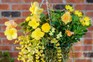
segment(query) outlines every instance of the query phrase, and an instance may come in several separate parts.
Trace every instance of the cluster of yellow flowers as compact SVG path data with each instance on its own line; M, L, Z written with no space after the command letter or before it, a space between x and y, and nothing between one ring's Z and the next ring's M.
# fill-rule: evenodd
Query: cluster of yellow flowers
M12 20L9 21L5 22L6 29L4 33L7 37L8 40L16 39L17 37L17 31L15 27L18 25Z
M48 24L47 22L42 25L40 29L38 26L39 26L41 21L40 20L40 15L43 11L43 9L39 7L39 3L35 2L32 4L31 5L31 6L29 10L30 10L32 14L31 15L33 16L29 16L26 18L26 22L27 21L29 26L30 26L34 29L36 29L32 32L32 36L31 34L32 38L33 38L37 40L39 40L44 36L45 32L47 32L45 33L49 32L50 28L49 22Z

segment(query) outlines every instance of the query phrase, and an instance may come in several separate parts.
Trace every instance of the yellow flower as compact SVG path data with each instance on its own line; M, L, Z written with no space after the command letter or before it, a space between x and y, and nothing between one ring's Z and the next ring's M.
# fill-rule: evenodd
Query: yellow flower
M31 18L31 20L38 21L40 21L40 16L36 15L33 15Z
M74 11L73 7L69 5L67 5L65 6L66 10L72 11L70 12Z
M7 29L14 28L18 25L13 21L15 20L12 20L5 22L5 26L7 26L6 30Z
M67 36L71 37L69 36L73 36L71 35L74 34L74 33L68 30L65 31L66 35L67 33Z
M81 14L83 13L77 10L74 12L77 16L82 17L83 14Z
M26 19L26 21L30 21L31 19L31 17L29 15Z
M31 6L29 10L33 13L31 14L41 14L43 11L43 9L39 7L39 3L38 2L34 2L32 5L32 8Z
M51 31L50 30L50 25L48 23L44 23L41 28L42 28L42 31L47 32Z
M87 17L85 17L82 19L80 21L83 26L89 26L90 24L90 18L86 16Z
M14 28L9 29L5 30L4 34L6 35L8 40L16 39L17 37L17 30Z
M44 32L42 32L40 28L38 28L34 31L33 31L31 35L32 37L33 38L37 40L39 40L44 36Z
M70 12L67 12L61 16L62 21L66 24L72 21L72 16L71 18Z
M33 21L29 21L28 25L32 27L34 29L38 27L39 26L39 22L35 21L37 20L31 20Z

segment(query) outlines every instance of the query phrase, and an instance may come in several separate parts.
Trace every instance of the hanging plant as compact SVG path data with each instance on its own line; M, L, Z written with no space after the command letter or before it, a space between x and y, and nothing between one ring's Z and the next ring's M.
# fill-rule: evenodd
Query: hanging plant
M59 10L53 11L55 10L50 10L48 6L48 1L46 1L47 3L47 14L45 14L43 13L44 9L40 7L44 1L42 1L41 5L37 2L33 2L31 5L30 9L28 10L32 13L25 19L25 21L20 24L20 25L22 29L23 35L17 36L17 32L16 28L17 24L13 21L11 21L5 22L6 27L7 25L5 32L4 32L7 37L8 40L16 39L16 38L18 39L14 42L17 43L19 43L20 47L15 47L20 50L18 57L18 60L20 60L24 62L66 62L67 58L68 60L69 55L68 55L70 51L70 49L73 45L74 43L78 42L83 35L87 32L87 29L90 25L91 27L90 18L87 16L86 16L81 12L77 10L74 10L74 8L72 6L68 5L65 6L65 10Z

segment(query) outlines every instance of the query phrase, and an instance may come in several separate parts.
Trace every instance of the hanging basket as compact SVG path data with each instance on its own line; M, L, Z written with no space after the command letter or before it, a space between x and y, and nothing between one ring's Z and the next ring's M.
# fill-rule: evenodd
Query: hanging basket
M73 10L75 9L71 6L70 5L66 5L64 10L53 10L53 9L51 10L48 5L48 0L46 0L47 10L47 14L45 14L43 13L44 9L42 8L41 7L44 1L45 0L42 0L42 3L40 4L37 2L32 3L30 9L28 10L32 13L25 19L25 21L20 24L21 28L22 28L21 31L23 34L19 36L17 36L17 32L16 28L17 24L13 21L11 21L5 22L6 28L5 32L4 32L7 37L8 40L16 39L16 38L18 39L14 42L17 43L21 46L15 48L20 50L18 57L18 60L21 60L23 62L66 62L69 57L69 55L68 55L70 51L70 50L74 43L78 42L83 35L87 32L87 29L90 25L91 27L90 18L86 16L81 12L77 10Z

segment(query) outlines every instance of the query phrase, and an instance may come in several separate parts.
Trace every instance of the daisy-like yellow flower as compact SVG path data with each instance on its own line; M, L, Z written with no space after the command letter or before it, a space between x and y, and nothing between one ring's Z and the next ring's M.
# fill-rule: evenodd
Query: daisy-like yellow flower
M36 28L38 29L35 29L35 31L33 31L31 35L32 37L33 38L37 40L39 40L44 36L44 32L42 32L40 28Z
M11 20L6 22L5 21L5 26L7 26L6 29L14 28L18 25L13 21L15 20Z
M6 35L8 40L16 39L17 37L17 30L14 28L9 29L5 30L4 34Z
M68 35L66 36L70 36L69 37L73 35L74 33L69 30L67 30L64 32Z
M38 27L39 26L39 22L38 22L34 20L30 21L29 21L28 25L32 27L34 29Z
M71 12L74 11L73 7L69 5L67 5L65 6L66 10L67 10Z
M90 24L90 18L86 16L87 17L85 17L82 19L80 21L83 26L89 26Z
M80 17L84 16L83 15L82 12L81 12L78 10L77 10L73 13L76 15Z
M51 27L50 27L49 23L44 23L41 28L42 28L42 31L45 32L49 32Z
M43 9L39 7L39 3L37 2L33 2L35 3L31 4L31 6L29 10L33 13L31 14L41 14L43 11Z
M72 16L71 18L70 12L66 12L61 16L61 20L66 24L72 21Z

